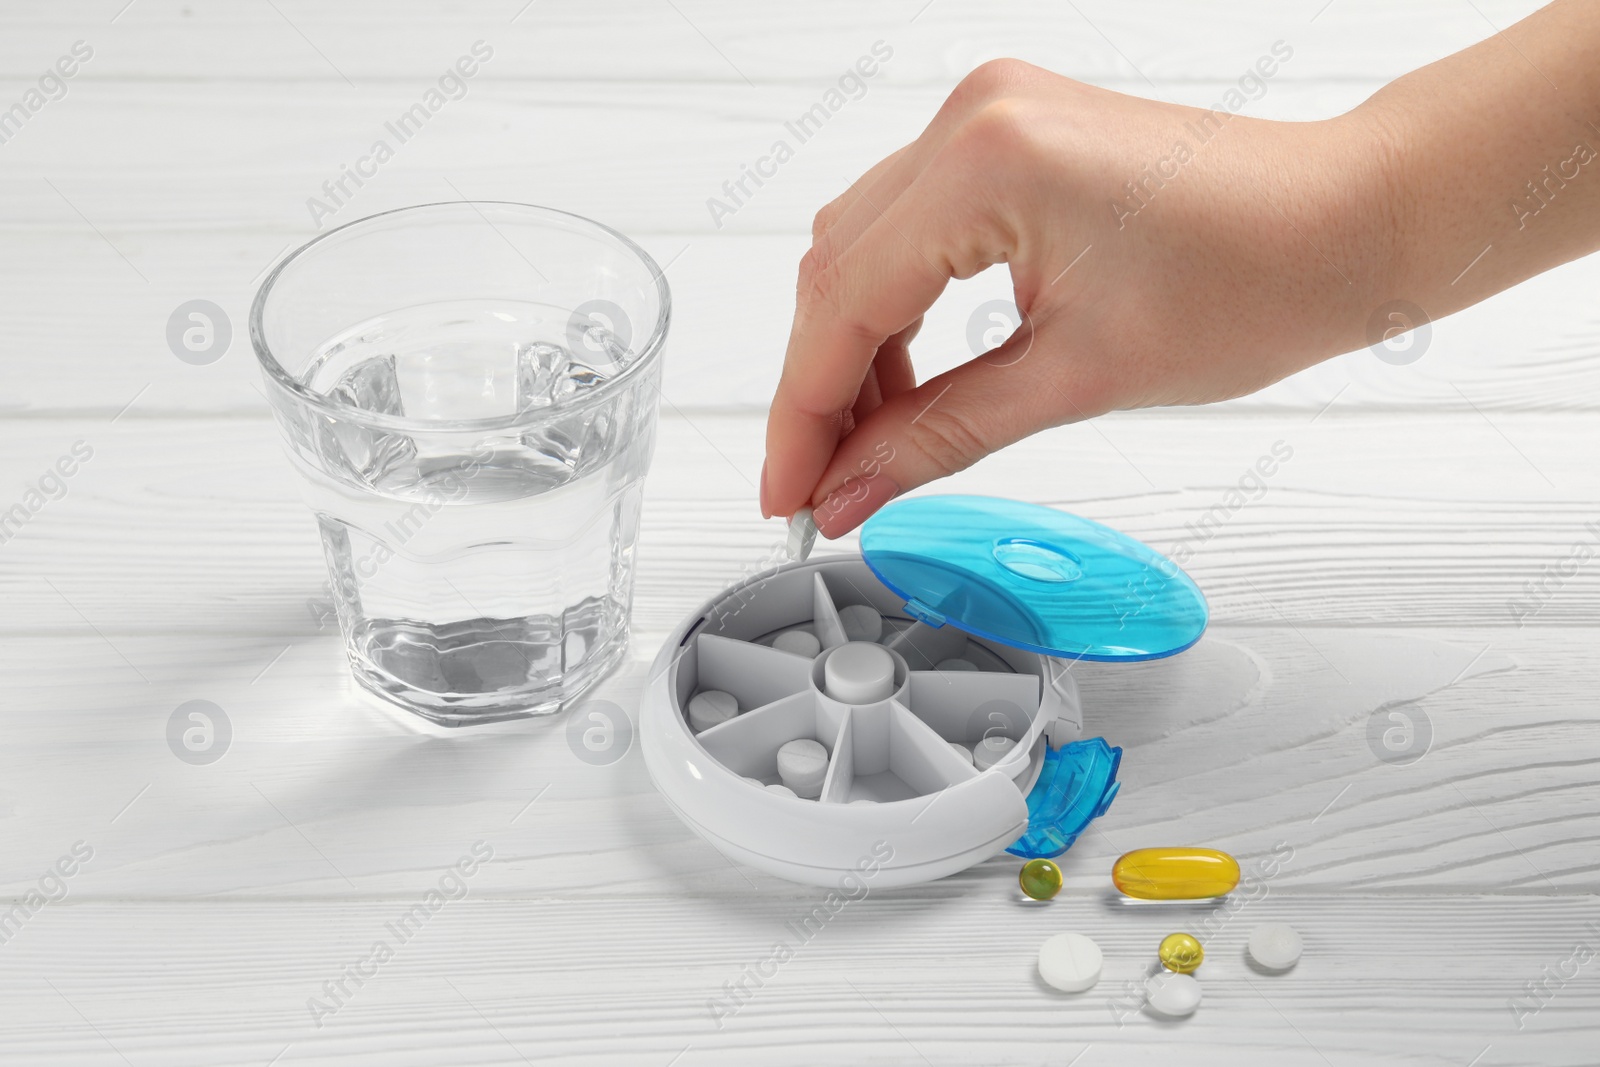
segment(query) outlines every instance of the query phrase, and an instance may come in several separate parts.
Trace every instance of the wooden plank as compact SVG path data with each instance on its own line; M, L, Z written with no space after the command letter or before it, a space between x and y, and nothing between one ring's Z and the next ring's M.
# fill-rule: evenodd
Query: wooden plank
M1307 1065L1366 1063L1574 1065L1592 1063L1592 1030L1600 999L1588 973L1554 987L1547 1005L1517 1030L1509 1003L1530 982L1569 958L1576 943L1594 944L1592 904L1572 899L1402 898L1379 894L1278 892L1244 908L1209 941L1202 1008L1183 1023L1162 1022L1110 1002L1139 978L1172 919L1074 897L1043 908L1021 908L1012 888L946 882L929 891L878 891L845 906L771 976L719 1027L707 1004L769 954L824 893L785 896L734 885L721 892L622 903L605 895L518 903L468 899L447 905L369 977L317 1028L306 1004L353 962L364 961L409 900L351 903L88 903L52 908L10 944L0 984L10 1005L0 1039L29 1064L134 1063L346 1064L705 1063L1007 1063L1180 1062L1210 1067L1256 1062ZM1107 955L1097 989L1077 997L1050 992L1035 976L1037 944L1064 925L1093 935ZM1262 976L1243 963L1242 942L1260 921L1289 921L1303 932L1307 954L1288 976ZM413 896L427 888L430 872L418 871ZM1473 950L1462 959L1463 931Z
M1231 418L1137 413L1054 430L1005 451L927 491L978 492L1052 504L1106 522L1169 552L1191 551L1187 566L1205 590L1219 623L1475 626L1588 625L1600 611L1600 570L1573 560L1600 511L1600 482L1590 461L1593 421L1588 415L1341 415L1337 408L1318 418L1296 413ZM0 588L10 609L0 624L4 632L93 635L84 618L106 633L235 633L294 637L317 632L306 601L318 597L326 576L317 537L267 419L142 420L131 415L120 420L20 419L0 423L0 469L11 487L0 511L10 507L78 440L96 452L67 483L65 498L47 501L0 550ZM782 525L760 519L755 503L764 421L761 415L672 414L663 417L654 469L647 483L635 617L645 628L665 630L696 604L769 556ZM1279 440L1294 454L1266 479L1249 473Z
M653 789L636 747L611 766L595 767L573 754L562 715L442 737L420 735L406 717L355 689L335 636L284 640L149 635L6 639L2 659L12 699L0 713L9 742L0 759L11 814L0 884L19 896L73 841L86 840L96 853L72 899L272 898L390 899L408 892L420 872L447 866L476 838L491 840L500 859L474 887L491 898L658 898L667 885L701 894L749 890L792 897L799 888L732 864L691 834ZM1222 847L1253 864L1286 843L1294 856L1272 880L1273 890L1536 896L1600 891L1594 848L1600 816L1586 800L1600 781L1600 764L1586 740L1595 730L1593 629L1402 631L1219 626L1186 655L1151 665L1079 665L1087 733L1125 748L1122 795L1062 862L1069 887L1087 897L1108 892L1111 861L1132 848L1191 843ZM168 720L189 700L210 701L232 732L219 761L195 767L169 751ZM594 694L634 716L662 631L640 629L628 665ZM1015 874L1015 860L1000 856L929 892L1000 896ZM1393 726L1425 740L1380 739Z
M506 0L487 2L312 5L304 0L261 5L145 0L119 14L125 0L80 0L0 13L0 65L14 76L49 63L75 39L89 39L98 51L89 68L95 78L138 79L159 76L204 80L312 80L359 89L381 79L434 76L470 41L483 37L498 49L496 76L562 81L576 79L713 81L735 86L833 77L875 38L891 41L898 50L895 78L946 83L987 58L1009 55L1091 79L1145 75L1157 83L1201 77L1236 77L1277 37L1297 46L1295 78L1377 77L1386 79L1466 47L1540 7L1538 0L1478 0L1475 6L1432 0L1396 5L1373 0L1339 0L1336 6L1249 0L1218 10L1171 0L1126 4L1089 0L1066 5L1037 0L994 6L974 0L897 0L868 4L830 0L781 13L722 0L694 0L670 6L632 4L619 0L573 5Z

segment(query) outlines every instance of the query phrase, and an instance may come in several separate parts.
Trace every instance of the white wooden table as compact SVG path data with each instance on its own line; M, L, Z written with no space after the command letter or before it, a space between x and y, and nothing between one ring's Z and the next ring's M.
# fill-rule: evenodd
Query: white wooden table
M1126 748L1120 800L1063 861L1069 888L1049 907L1022 906L1007 856L941 882L853 902L719 1026L707 1006L822 895L731 864L681 826L651 787L637 750L604 769L574 759L556 719L437 739L409 731L354 690L337 639L306 610L325 578L319 549L263 403L242 321L266 265L316 232L306 204L479 39L494 57L333 219L459 196L552 204L618 225L668 266L677 312L640 557L633 658L600 694L633 710L648 659L676 619L765 554L778 530L754 506L762 427L812 212L868 165L914 135L963 72L1004 54L1127 91L1208 105L1279 39L1295 50L1247 114L1302 119L1350 107L1388 79L1485 36L1537 6L1532 0L1238 0L1234 4L830 0L785 11L718 0L343 3L72 0L0 8L0 108L10 107L79 39L94 55L0 147L0 507L29 511L0 547L0 870L10 914L0 918L0 1060L29 1065L708 1063L1584 1064L1600 1058L1600 752L1596 742L1600 566L1586 560L1599 513L1600 261L1578 262L1437 325L1423 359L1395 367L1361 351L1223 408L1116 416L1038 436L943 486L1058 504L1170 549L1278 441L1294 455L1196 548L1190 569L1212 600L1213 628L1189 654L1145 666L1080 668L1090 730ZM1293 856L1236 915L1158 913L1109 903L1109 863L1131 847L1214 844L1254 864L1278 850ZM894 48L879 74L720 228L705 205L878 40ZM1125 998L1165 932L1205 927L1204 1007L1185 1022L1156 1022ZM1051 994L1034 974L1038 942L1068 928L1090 933L1108 954L1101 986L1082 997ZM1008 286L997 272L952 288L918 342L929 372L966 358L966 318ZM163 338L169 314L189 299L215 300L233 320L232 350L207 367L180 363ZM372 965L374 943L478 841L493 857L391 957ZM233 734L221 761L190 766L167 747L168 717L196 698L223 708ZM1255 973L1241 955L1249 929L1269 919L1299 927L1307 956L1287 977ZM1381 759L1368 734L1410 723L1432 735L1420 760ZM93 454L58 484L46 475L76 444Z

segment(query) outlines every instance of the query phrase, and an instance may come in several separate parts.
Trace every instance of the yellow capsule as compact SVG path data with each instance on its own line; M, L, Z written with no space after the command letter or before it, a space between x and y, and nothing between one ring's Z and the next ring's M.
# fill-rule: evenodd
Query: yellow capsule
M1203 899L1224 895L1236 887L1240 877L1239 863L1228 854L1213 849L1195 848L1151 848L1132 851L1120 857L1113 866L1112 879L1117 889L1126 896L1148 900L1170 900Z
M1186 933L1173 933L1163 939L1157 952L1161 963L1167 970L1183 974L1190 974L1199 967L1204 957L1203 947L1197 939Z

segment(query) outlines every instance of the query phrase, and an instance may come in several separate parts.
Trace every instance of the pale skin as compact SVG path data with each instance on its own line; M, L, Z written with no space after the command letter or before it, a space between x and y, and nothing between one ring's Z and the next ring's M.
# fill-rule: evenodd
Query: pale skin
M1436 320L1600 246L1600 0L1558 0L1499 35L1395 81L1351 113L1301 124L1213 115L1204 144L1194 134L1208 112L1116 94L1011 59L987 63L962 80L918 139L881 161L818 214L800 271L794 324L768 423L760 509L769 518L812 506L827 538L848 533L895 496L957 471L1030 434L1120 409L1215 402L1249 393L1313 364L1369 345L1373 319L1394 301L1406 301ZM909 350L924 315L949 282L1006 263L1026 325L1000 348L918 384ZM1128 190L1180 140L1194 150L1169 181L1144 181L1138 200Z

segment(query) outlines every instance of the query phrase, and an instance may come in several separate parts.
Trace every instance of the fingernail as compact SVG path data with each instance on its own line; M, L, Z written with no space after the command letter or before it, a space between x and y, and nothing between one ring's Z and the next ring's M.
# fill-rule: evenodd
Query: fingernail
M759 503L763 518L771 518L772 514L768 504L767 489L767 467L765 459L761 469L759 485Z
M814 506L814 517L819 530L826 538L835 539L853 530L880 508L900 493L899 487L886 475L881 473L870 477L851 476L845 483L824 498L822 502Z

